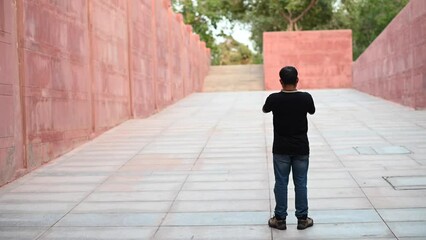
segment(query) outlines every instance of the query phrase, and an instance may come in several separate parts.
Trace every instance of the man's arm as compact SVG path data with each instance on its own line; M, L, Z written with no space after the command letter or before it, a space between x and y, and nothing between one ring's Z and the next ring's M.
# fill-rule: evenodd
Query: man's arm
M316 110L314 102L312 97L309 93L308 108L308 113L312 115L313 114L314 114Z
M272 111L272 106L271 102L270 97L268 97L265 102L263 107L262 110L264 113L268 113Z

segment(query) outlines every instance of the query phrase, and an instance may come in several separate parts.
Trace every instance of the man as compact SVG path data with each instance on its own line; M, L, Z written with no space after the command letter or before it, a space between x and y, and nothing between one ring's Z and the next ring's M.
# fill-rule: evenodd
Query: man
M263 113L273 112L274 139L273 146L273 161L275 180L275 184L274 189L276 204L274 215L268 222L269 227L286 230L287 202L287 189L290 171L292 170L295 189L295 204L296 210L295 214L298 220L297 229L302 230L307 228L313 226L313 219L308 216L307 181L307 177L309 162L309 143L307 135L308 128L307 117L307 113L311 114L315 114L315 107L313 99L309 93L303 92L297 90L298 78L298 73L295 67L287 66L280 70L279 74L282 87L280 92L269 95L265 102L263 109Z

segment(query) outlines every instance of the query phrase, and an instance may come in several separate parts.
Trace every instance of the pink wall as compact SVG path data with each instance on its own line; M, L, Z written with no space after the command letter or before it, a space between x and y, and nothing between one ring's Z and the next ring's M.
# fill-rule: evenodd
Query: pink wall
M26 1L18 1L18 17L19 58L23 63L20 70L20 77L22 81L22 91L24 102L24 114L25 152L27 167L29 171L37 167L64 152L87 140L92 131L91 112L91 105L89 65L89 41L87 15L87 4L85 0L67 1Z
M130 98L128 33L127 10L127 1L95 0L90 1L82 0L89 3L89 19L91 26L89 33L91 43L91 71L93 100L92 104L94 112L93 117L94 126L96 132L105 130L129 118L130 114Z
M10 179L16 178L18 175L22 174L22 170L26 164L23 160L23 140L21 102L21 94L19 86L20 82L18 71L18 54L15 47L17 32L15 11L12 6L12 0L4 0L0 2L0 185Z
M0 117L0 186L66 152L112 127L132 117L145 117L158 111L170 104L199 89L210 64L210 52L183 23L182 18L171 11L168 0L137 0L119 1L103 0L43 1L17 0L15 9L12 0L2 0L0 4L0 106L2 113ZM14 47L18 39L18 49ZM190 75L197 70L198 75Z
M155 57L155 39L154 35L156 31L154 26L155 22L153 9L153 1L129 1L129 26L130 44L131 48L129 57L130 61L130 77L133 110L135 117L143 117L148 116L156 110L155 83L155 73L154 69Z
M352 35L351 30L332 30L330 31L307 31L285 32L265 32L263 36L264 74L265 88L268 90L276 90L281 89L279 78L279 70L286 65L291 65L296 67L299 72L299 88L350 88L352 85Z
M419 109L426 109L426 1L422 0L411 0L408 4L392 21L386 28L356 61L353 65L353 84L355 89L408 106Z

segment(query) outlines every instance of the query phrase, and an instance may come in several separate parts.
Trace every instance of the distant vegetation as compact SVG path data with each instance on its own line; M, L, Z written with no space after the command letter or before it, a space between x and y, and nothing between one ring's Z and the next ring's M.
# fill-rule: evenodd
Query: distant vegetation
M212 51L212 63L216 65L262 63L262 36L264 31L291 31L337 29L353 29L353 59L356 60L359 56L408 2L410 0L172 0L174 10L182 14L186 23L191 25L196 32ZM224 43L219 44L215 43L214 31L219 28L219 22L228 21L232 24L241 23L249 25L251 30L251 39L254 43L255 53L223 32L216 34L226 39Z

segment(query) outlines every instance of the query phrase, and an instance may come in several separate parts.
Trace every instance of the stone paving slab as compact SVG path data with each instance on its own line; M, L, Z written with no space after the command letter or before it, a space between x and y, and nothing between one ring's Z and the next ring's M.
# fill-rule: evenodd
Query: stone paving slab
M171 240L192 239L213 240L220 239L229 240L238 239L261 240L265 239L266 240L271 239L271 231L268 226L262 225L236 225L232 226L188 226L166 227L160 227L156 233L154 239L167 239Z
M288 229L284 232L267 227L267 219L273 215L274 201L273 187L274 181L271 150L273 138L272 115L261 113L261 108L269 92L230 92L193 94L150 118L130 120L23 177L0 188L0 239L233 239L328 239L373 239L377 240L404 239L426 239L426 189L395 190L383 177L401 177L404 186L420 186L426 175L426 111L417 111L349 89L334 90L311 90L318 112L309 118L309 132L311 152L308 186L310 214L315 220L314 227L301 231L297 230L294 215L294 189L290 179Z
M151 239L155 233L157 229L156 227L53 227L44 234L43 239L54 240L64 240L87 239L126 239L130 240Z
M49 229L48 227L24 227L20 226L18 227L0 227L0 239L21 240L29 240L36 239Z

